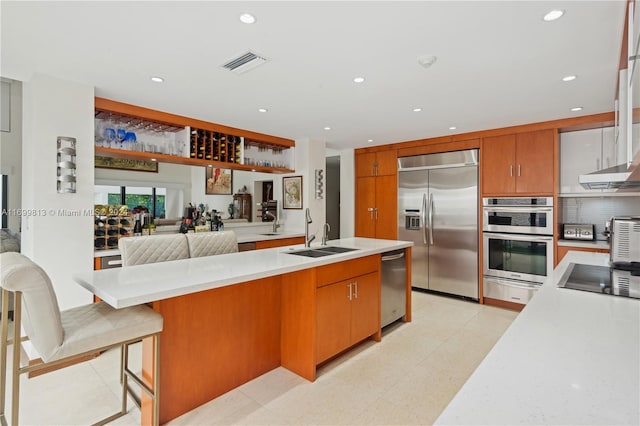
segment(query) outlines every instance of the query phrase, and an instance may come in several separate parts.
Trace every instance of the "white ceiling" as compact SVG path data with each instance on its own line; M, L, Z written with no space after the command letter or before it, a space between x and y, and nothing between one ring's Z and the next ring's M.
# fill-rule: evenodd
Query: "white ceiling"
M598 1L348 1L228 2L213 1L77 2L1 2L1 76L26 81L34 71L95 86L95 95L236 127L294 139L307 137L337 149L369 146L589 114L612 111L625 12L626 0ZM268 58L269 62L240 76L220 68L221 64L248 48ZM545 23L541 18L548 10L560 8L567 13L559 20ZM416 61L422 55L437 55L437 62L427 70ZM238 18L241 12L251 12L258 19L254 25L242 24ZM166 78L163 84L150 82L152 74ZM572 73L579 77L567 84L560 79ZM351 79L363 75L367 81L357 85ZM579 105L585 109L577 114L569 109ZM257 108L268 108L268 113L259 113Z

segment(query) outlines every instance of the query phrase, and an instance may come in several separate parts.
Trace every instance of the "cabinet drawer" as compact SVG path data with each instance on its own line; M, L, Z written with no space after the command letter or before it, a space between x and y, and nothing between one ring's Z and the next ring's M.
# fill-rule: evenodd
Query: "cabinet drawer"
M119 255L115 255L111 256L105 256L101 258L101 269L105 269L116 268L122 267L122 263L121 256Z
M380 267L380 255L373 255L362 258L346 261L324 266L318 267L316 271L317 283L317 287L319 287L339 281L377 271Z

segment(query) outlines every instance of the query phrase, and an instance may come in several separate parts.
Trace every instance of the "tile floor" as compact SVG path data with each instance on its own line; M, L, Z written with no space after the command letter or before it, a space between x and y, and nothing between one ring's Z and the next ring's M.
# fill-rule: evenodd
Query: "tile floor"
M382 343L367 341L320 368L318 378L313 384L282 368L276 369L172 421L171 425L233 425L237 424L304 425L351 425L430 424L434 421L517 315L515 312L446 297L413 292L413 323L395 323L384 330ZM21 425L87 425L118 410L120 389L118 375L119 351L110 351L91 361L31 379L22 378ZM140 425L140 411L131 403L128 415L115 421L113 425ZM132 366L139 365L139 347L134 350Z

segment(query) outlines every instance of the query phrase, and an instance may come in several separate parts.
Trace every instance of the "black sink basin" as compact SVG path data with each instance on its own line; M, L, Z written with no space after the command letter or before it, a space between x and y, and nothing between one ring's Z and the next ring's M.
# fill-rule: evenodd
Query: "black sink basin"
M343 253L357 250L359 249L348 248L344 247L330 246L322 246L320 247L315 247L312 249L301 250L295 251L285 252L288 254L298 255L302 256L311 257L321 257Z
M344 247L332 246L320 246L322 247L314 248L314 250L318 250L325 251L333 253L342 253L359 250L357 249Z
M331 252L312 249L307 250L295 251L285 253L289 254L309 257L321 257L328 256L336 254Z

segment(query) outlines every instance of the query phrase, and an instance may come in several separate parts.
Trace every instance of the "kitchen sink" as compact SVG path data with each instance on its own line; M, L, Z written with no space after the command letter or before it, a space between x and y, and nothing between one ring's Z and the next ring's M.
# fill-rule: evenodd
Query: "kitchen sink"
M331 252L318 250L314 249L308 249L310 250L305 250L286 252L284 253L295 255L310 257L319 257L328 256L336 254Z
M320 246L322 247L314 248L314 250L320 250L329 252L334 253L342 253L359 250L357 249L344 247L332 246Z
M302 250L285 252L285 253L290 254L303 256L310 257L322 257L327 256L358 250L358 249L344 247L330 246L324 246L322 247L317 247L315 248Z

